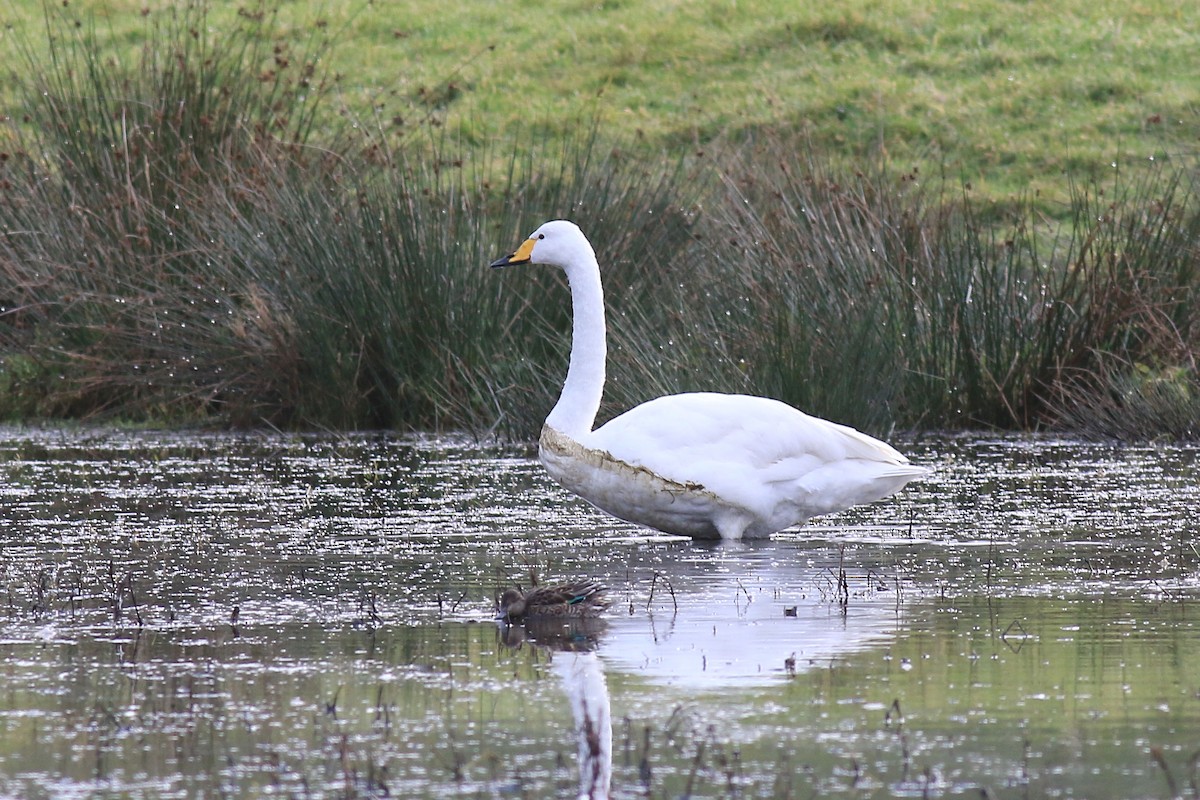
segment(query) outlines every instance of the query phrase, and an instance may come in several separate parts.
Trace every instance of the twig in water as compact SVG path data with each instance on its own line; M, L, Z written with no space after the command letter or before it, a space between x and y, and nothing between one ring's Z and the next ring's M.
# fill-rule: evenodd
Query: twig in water
M653 600L654 592L658 581L661 576L672 599L674 611L678 612L678 606L672 583L666 574L656 570L653 575L651 588L646 607L648 611Z
M839 548L838 587L838 602L844 609L848 606L849 598L848 579L844 567L845 545L843 542Z
M737 586L745 596L747 598L748 602L752 602L752 598L742 583L740 579L737 579Z
M377 688L375 719L376 723L382 723L384 732L383 739L386 743L390 737L391 728L390 711L390 705L383 702L383 686L381 683Z
M128 593L131 607L132 606L136 623L139 628L143 627L143 621L133 588L132 579L132 573L126 576L126 589Z
M1173 799L1180 797L1177 784L1169 766L1165 759L1161 748L1153 745L1150 749L1150 755L1162 770L1167 780L1170 795Z
M940 781L938 774L934 771L933 767L927 765L922 772L922 796L923 800L927 800L931 795L931 787Z
M380 626L382 619L377 610L376 597L376 593L372 591L367 593L364 598L360 601L360 611L366 611L369 627L375 628Z
M644 730L642 755L639 764L639 777L642 784L648 794L652 778L653 772L649 761L650 749L651 729L649 725L645 725Z
M446 765L451 772L453 780L457 783L462 783L465 779L464 767L466 763L466 758L459 749L455 741L452 737L449 741L449 761ZM446 748L444 747L441 749L444 754Z
M327 715L337 719L337 704L340 693L342 687L339 685L330 701L325 704L325 711Z
M988 536L988 545L987 558L985 570L985 584L989 603L992 595L992 581L995 539L994 532Z
M71 593L70 604L72 617L76 615L77 610L82 609L83 605L82 599L84 594L83 579L82 574L76 574L76 581Z
M1012 652L1019 653L1028 635L1018 619L1014 619L1006 628L1000 638ZM1010 633L1015 629L1018 631L1018 635L1013 637L1017 642L1015 645L1010 643L1008 639Z
M48 599L51 580L48 570L42 568L33 584L34 599L30 605L30 612L36 615L41 615L50 611L50 603Z
M628 612L631 617L635 613L635 608L632 591L631 590L629 597L629 608ZM627 567L626 572L626 587L632 587L633 583L631 578L629 569Z
M876 573L874 569L868 568L865 577L865 581L869 591L873 592L878 591L886 591L886 584L882 575Z
M342 733L339 741L338 748L339 760L342 771L344 783L347 790L347 796L356 783L356 774L351 764L349 742L348 734Z
M738 749L733 749L731 756L727 756L725 747L717 739L715 728L710 723L707 727L706 735L712 743L715 752L713 758L716 767L724 774L725 778L727 796L735 797L739 794L737 788L739 769L739 753Z
M737 795L737 785L742 775L742 771L740 757L740 749L733 749L729 767L727 773L727 788L730 796Z
M108 585L107 587L112 608L112 620L114 625L119 622L122 608L123 592L120 587L115 576L115 563L110 559L108 563Z
M633 723L627 714L623 719L622 727L623 733L623 743L622 747L623 757L623 765L628 767L630 763L631 741L632 733L631 728Z
M788 754L781 750L777 763L777 771L774 776L771 797L786 800L792 799L792 789L793 771L788 763L789 759Z
M691 798L696 774L703 759L706 743L706 739L700 739L695 756L688 777L683 796L683 798Z
M373 796L386 797L391 795L387 783L389 772L386 764L380 767L376 767L373 757L369 757L368 762L367 789L369 795Z
M894 711L898 726L902 726L904 721L899 699L895 698L885 715L885 726L890 726Z
M685 711L682 705L677 704L674 708L664 727L664 731L668 742L674 745L679 730L685 720Z
M737 590L735 593L735 608L739 616L741 616L748 612L749 605L753 602L753 599L745 588L740 579L736 580ZM747 605L744 609L740 604L739 592L746 597Z
M1031 750L1031 743L1027 737L1023 741L1023 755L1022 762L1021 781L1023 785L1028 786L1030 781L1030 776L1029 765Z

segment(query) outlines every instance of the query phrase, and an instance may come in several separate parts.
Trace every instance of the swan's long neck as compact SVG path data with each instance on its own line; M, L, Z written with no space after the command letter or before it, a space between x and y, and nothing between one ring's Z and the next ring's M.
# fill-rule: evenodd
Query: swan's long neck
M594 254L589 245L573 263L564 267L570 287L573 307L573 327L571 352L568 372L559 400L547 418L546 424L578 441L591 432L600 405L605 379L606 349L606 328L603 295L599 268Z

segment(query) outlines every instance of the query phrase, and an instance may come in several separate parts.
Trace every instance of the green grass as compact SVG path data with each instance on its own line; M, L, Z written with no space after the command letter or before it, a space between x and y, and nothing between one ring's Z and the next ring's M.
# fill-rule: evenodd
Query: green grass
M999 0L933 4L902 0L859 0L823 4L768 1L540 3L536 8L475 0L448 6L432 0L334 5L313 11L303 4L284 3L276 25L282 41L310 38L317 20L336 44L321 64L336 75L341 107L365 126L380 126L396 142L427 141L425 120L448 125L461 140L465 157L492 157L540 138L562 136L584 120L599 119L604 137L679 154L760 129L804 130L816 150L855 166L866 156L882 157L900 173L918 167L922 175L947 174L992 199L1039 194L1050 211L1067 198L1066 174L1085 174L1116 162L1132 165L1194 153L1200 143L1200 55L1191 8L1174 0L1073 0L1052 4ZM140 2L73 2L67 13L83 18L96 13L98 33L128 58L145 36ZM30 36L41 24L40 1L12 0L2 16L14 27L4 38ZM235 4L214 8L209 25L218 32L232 24Z

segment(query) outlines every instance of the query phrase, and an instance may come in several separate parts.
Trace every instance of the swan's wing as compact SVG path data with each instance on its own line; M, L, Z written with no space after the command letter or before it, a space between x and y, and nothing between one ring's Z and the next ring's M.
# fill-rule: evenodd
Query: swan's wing
M763 397L710 393L690 393L661 397L631 409L594 432L589 445L602 447L619 459L651 468L687 470L699 453L729 463L745 462L763 469L787 459L807 458L823 464L848 459L908 465L908 459L889 445L851 428L808 415L784 403Z
M592 433L588 446L606 450L617 459L642 467L676 482L699 484L742 507L763 514L783 503L796 504L801 518L884 496L927 471L912 464L892 447L851 428L810 416L784 403L759 396L692 393L660 397L628 411Z

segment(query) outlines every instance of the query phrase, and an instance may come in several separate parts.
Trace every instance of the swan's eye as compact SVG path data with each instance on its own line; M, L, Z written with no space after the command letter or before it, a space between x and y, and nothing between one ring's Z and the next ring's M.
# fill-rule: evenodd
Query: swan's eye
M543 234L539 234L538 237L539 240L543 240L545 239L545 235Z

